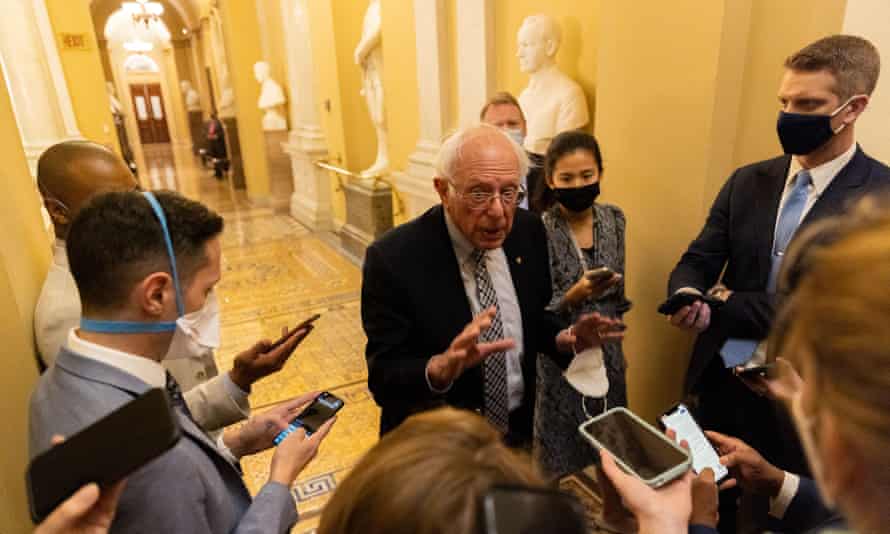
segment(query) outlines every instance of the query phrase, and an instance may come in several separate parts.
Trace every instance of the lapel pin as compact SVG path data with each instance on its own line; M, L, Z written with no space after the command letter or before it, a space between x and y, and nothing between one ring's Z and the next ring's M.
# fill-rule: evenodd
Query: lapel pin
M517 257L516 258L516 263L518 264L522 264L522 258L523 257L519 256Z

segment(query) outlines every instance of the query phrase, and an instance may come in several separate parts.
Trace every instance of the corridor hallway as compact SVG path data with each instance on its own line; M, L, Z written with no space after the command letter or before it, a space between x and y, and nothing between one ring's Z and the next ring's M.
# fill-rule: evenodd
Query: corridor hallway
M360 270L332 248L285 213L279 213L270 208L250 207L243 191L232 192L226 183L215 180L210 170L203 169L189 151L174 150L168 145L147 145L145 151L147 175L141 178L146 189L171 188L206 204L225 218L225 228L222 238L222 279L217 288L221 309L222 345L216 354L219 372L229 372L235 355L261 338L277 339L283 325L291 327L315 313L321 314L315 329L297 350L280 372L255 384L249 399L254 411L263 410L307 391L329 391L344 399L345 404L331 433L323 444L318 455L292 488L301 518L293 533L313 532L321 509L338 483L364 452L378 440L379 411L367 389L367 372L363 354L365 341L360 320ZM272 450L242 460L246 482L252 493L256 493L267 479Z

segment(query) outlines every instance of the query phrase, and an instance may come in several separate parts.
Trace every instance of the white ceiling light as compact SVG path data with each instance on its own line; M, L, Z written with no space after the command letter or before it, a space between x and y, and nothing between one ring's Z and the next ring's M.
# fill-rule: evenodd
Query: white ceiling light
M134 23L144 23L147 27L150 23L159 21L164 12L164 6L158 2L146 0L138 0L134 1L127 1L122 3L122 9L131 16Z

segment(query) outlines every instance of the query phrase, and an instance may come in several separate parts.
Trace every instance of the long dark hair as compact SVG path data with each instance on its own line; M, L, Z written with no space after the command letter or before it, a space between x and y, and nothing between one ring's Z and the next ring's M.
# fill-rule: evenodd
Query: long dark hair
M570 130L558 134L551 142L544 158L544 183L539 187L536 197L533 202L539 212L547 211L556 201L554 193L547 183L551 179L556 165L560 159L578 150L583 150L588 152L593 156L600 174L603 172L602 156L598 142L592 134L579 130Z

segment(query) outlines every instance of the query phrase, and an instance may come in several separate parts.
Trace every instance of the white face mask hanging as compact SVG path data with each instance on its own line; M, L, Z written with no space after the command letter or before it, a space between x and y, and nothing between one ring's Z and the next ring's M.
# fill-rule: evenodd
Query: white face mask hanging
M171 360L202 356L208 352L220 347L220 313L218 300L213 290L208 295L204 305L200 310L183 315L176 320L176 329L168 351L164 359Z

